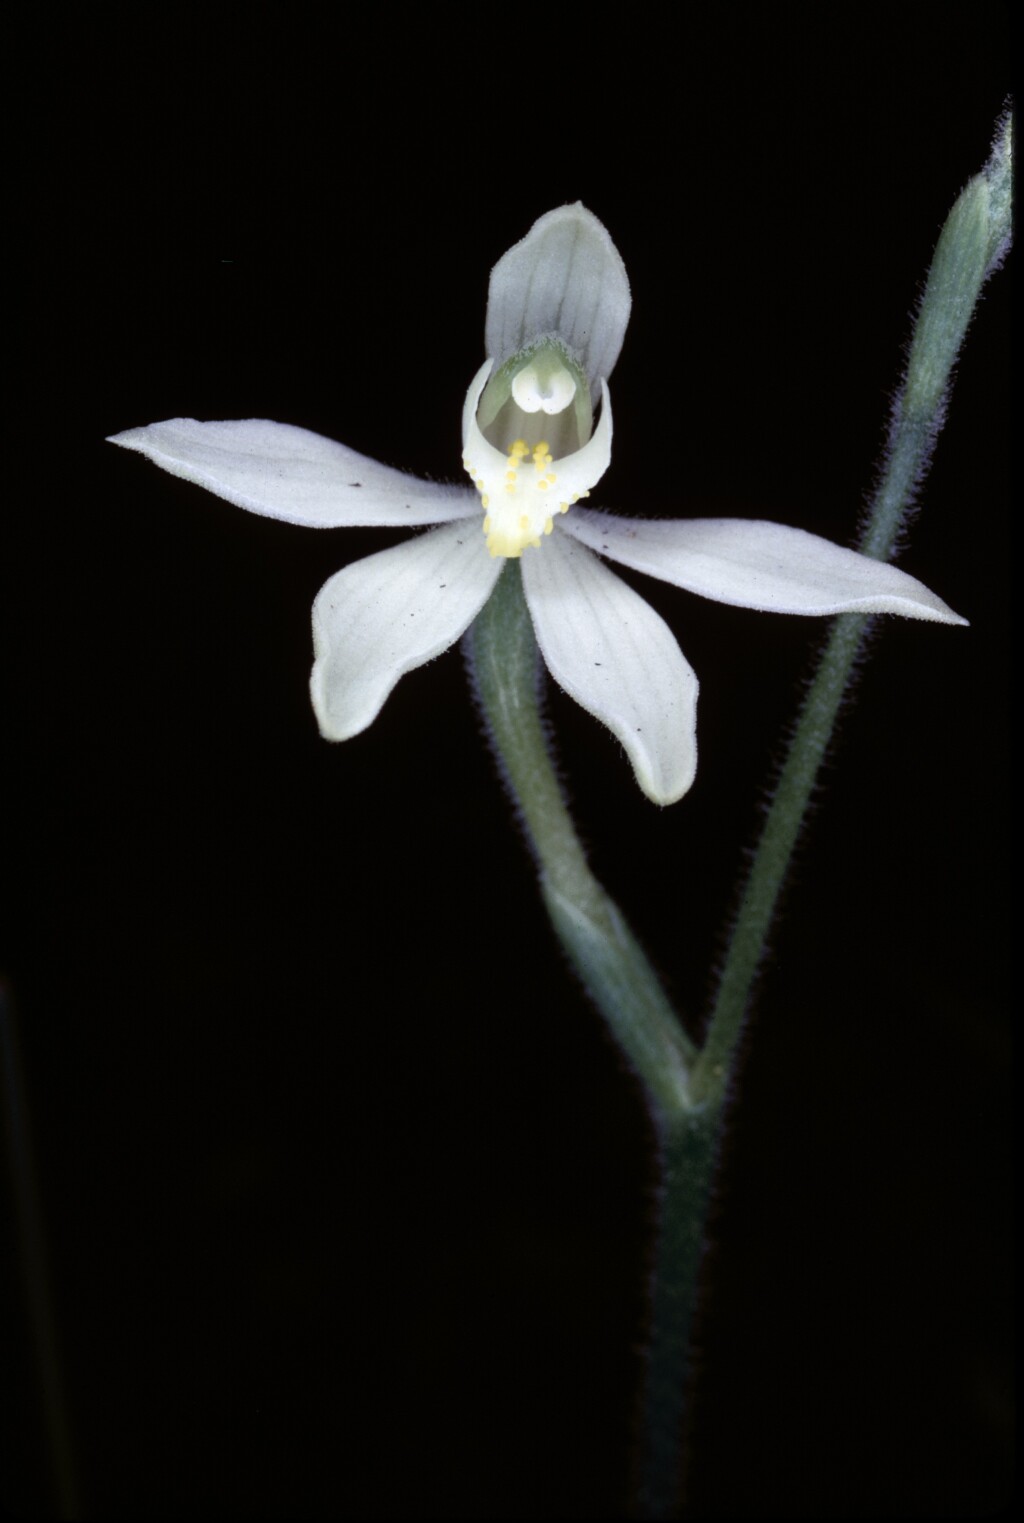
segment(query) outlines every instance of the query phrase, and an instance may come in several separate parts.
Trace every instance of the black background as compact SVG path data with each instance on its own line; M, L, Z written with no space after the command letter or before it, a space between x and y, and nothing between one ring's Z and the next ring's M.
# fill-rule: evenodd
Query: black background
M998 5L772 6L629 13L234 5L81 9L14 64L14 267L8 323L26 341L10 356L8 546L3 552L7 758L0 963L17 1007L82 1509L89 1516L617 1517L623 1511L642 1319L650 1144L640 1101L554 948L454 651L402 682L369 732L340 748L320 741L307 700L310 601L328 574L399 537L391 531L311 532L242 513L102 443L105 434L166 417L268 417L303 425L412 472L457 477L462 397L480 361L488 268L546 209L580 198L608 225L631 275L634 317L613 383L617 445L599 503L626 513L771 517L849 544L871 479L915 299L945 211L984 157L1011 81L1006 13ZM922 511L901 563L972 621L969 631L884 620L805 841L746 1043L715 1218L695 1396L690 1495L694 1516L958 1516L996 1509L1008 1488L1007 971L1008 278L993 282L970 337ZM594 860L698 1031L738 864L755 837L765 780L822 626L713 605L628 575L670 623L702 681L698 782L670 811L647 803L613 740L557 692L549 705L568 785ZM5 1258L5 1505L44 1516L55 1504L12 1232Z

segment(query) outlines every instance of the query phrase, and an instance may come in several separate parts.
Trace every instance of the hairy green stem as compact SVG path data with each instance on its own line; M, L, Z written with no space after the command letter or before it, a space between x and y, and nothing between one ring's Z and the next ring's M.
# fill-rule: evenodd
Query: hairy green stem
M663 1131L659 1144L658 1216L650 1278L646 1358L640 1404L641 1422L635 1464L633 1514L640 1519L670 1519L681 1507L685 1415L690 1373L690 1354L700 1267L705 1243L707 1214L721 1135L721 1106L698 1109Z
M945 417L948 391L953 369L983 284L1004 259L1011 236L1012 120L1008 115L999 122L992 153L983 171L972 179L956 201L938 240L914 328L905 377L894 405L884 463L858 547L862 553L886 561L899 544ZM749 1000L800 829L870 622L869 615L845 614L835 620L799 714L779 780L744 887L704 1043L693 1074L693 1098L712 1102L725 1093Z
M555 931L644 1089L659 1142L658 1220L651 1283L648 1357L645 1372L635 1507L639 1517L668 1520L681 1514L682 1445L689 1346L711 1186L738 1039L798 835L863 642L868 616L849 614L836 618L805 696L770 810L744 887L705 1041L698 1051L686 1035L645 955L618 910L590 871L552 766L539 707L538 655L517 562L507 563L491 599L465 638L467 657L493 747L538 864L541 891ZM1000 264L1010 241L1011 121L1000 122L991 158L955 203L938 242L914 330L904 382L895 404L884 465L859 548L877 560L894 554L942 425L952 370L984 280Z

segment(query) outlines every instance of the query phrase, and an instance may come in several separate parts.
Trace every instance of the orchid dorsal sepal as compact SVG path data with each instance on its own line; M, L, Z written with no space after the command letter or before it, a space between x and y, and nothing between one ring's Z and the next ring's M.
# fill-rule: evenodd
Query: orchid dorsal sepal
M558 207L537 220L523 239L506 252L491 271L484 348L499 366L529 343L548 334L558 334L574 353L588 382L592 405L598 404L601 382L610 376L621 349L630 314L631 294L625 267L616 246L599 219L579 203Z

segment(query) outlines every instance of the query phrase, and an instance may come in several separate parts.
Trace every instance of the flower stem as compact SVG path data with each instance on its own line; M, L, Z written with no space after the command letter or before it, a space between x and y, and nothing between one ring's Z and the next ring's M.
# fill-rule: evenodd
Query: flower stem
M801 825L869 624L869 616L849 614L836 618L803 703L764 829L744 887L705 1040L699 1051L687 1037L648 961L619 912L589 869L552 765L540 711L538 655L517 563L507 562L492 597L465 638L467 658L496 757L538 863L541 891L555 931L644 1089L659 1144L658 1222L650 1295L649 1348L644 1380L636 1511L643 1518L670 1519L680 1515L684 1413L690 1339L710 1193L739 1035ZM1001 120L990 160L957 200L940 237L914 328L906 374L894 407L884 465L859 548L873 558L888 559L894 553L941 429L952 370L984 280L1001 263L1010 242L1011 120Z
M686 1402L690 1375L690 1351L700 1269L705 1243L707 1213L721 1135L722 1106L695 1108L690 1115L662 1129L658 1156L657 1225L649 1285L649 1325L640 1409L641 1423L635 1460L633 1516L644 1519L672 1519L681 1509Z
M693 1078L694 1096L710 1102L720 1101L728 1089L738 1040L758 968L765 951L775 911L822 760L827 750L870 616L846 613L835 618L814 677L807 692L745 884L718 986L715 1003Z
M467 659L494 751L538 865L542 896L559 939L642 1086L658 1142L658 1217L650 1300L649 1347L642 1402L638 1490L642 1516L671 1516L662 1504L678 1495L687 1359L707 1203L719 1133L719 1107L693 1104L689 1077L696 1053L647 959L612 900L590 871L554 771L540 709L540 662L517 561L508 562L493 595L466 638Z
M1010 244L1011 226L1012 120L1008 114L999 122L990 159L959 196L940 234L914 327L905 377L894 403L884 464L857 549L879 560L889 560L898 546L945 419L949 382L984 280L1000 265ZM846 692L858 662L871 616L846 613L836 618L803 703L756 852L750 866L722 970L709 1026L693 1075L693 1098L712 1102L726 1091L746 1010L803 819Z

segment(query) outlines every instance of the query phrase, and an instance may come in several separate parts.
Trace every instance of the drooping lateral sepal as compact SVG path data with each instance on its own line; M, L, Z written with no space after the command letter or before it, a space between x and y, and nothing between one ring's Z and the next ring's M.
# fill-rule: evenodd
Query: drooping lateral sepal
M503 563L490 559L476 527L460 523L441 527L345 567L324 584L313 605L314 666L311 678L311 698L322 735L329 740L345 740L361 732L371 724L400 677L445 651L460 638L489 597Z
M556 533L539 554L524 557L522 564L524 590L541 652L555 680L576 701L608 727L626 749L641 789L657 804L675 803L690 787L695 776L697 679L663 619L638 595L581 544Z

